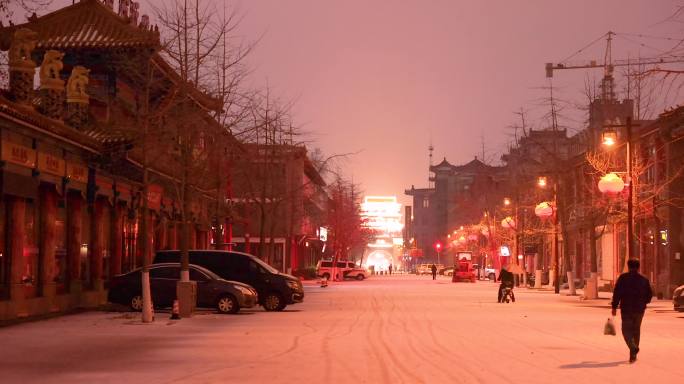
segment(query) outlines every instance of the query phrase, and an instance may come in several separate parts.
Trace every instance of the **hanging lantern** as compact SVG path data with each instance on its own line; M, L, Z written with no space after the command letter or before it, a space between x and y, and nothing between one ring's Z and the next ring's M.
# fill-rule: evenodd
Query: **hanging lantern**
M512 217L508 216L501 221L501 226L504 228L511 229L515 228L515 221Z
M602 193L613 194L621 193L625 186L625 184L621 177L615 173L608 173L601 178L598 184L598 188Z
M552 204L548 202L543 202L538 204L535 208L535 215L543 219L543 218L547 218L553 215L554 211L554 208Z

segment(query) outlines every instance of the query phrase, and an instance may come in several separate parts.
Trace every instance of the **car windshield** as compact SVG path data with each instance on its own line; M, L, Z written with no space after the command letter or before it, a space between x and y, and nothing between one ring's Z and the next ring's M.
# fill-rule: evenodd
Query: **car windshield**
M280 272L260 259L256 257L252 257L252 260L265 269L269 272L273 274L277 274Z

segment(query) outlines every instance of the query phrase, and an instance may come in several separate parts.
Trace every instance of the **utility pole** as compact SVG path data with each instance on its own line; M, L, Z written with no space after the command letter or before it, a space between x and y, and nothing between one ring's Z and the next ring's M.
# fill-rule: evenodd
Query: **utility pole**
M634 258L634 249L633 218L633 194L632 159L632 117L626 117L626 136L627 156L626 154L627 168L628 198L627 205L627 239L626 243L627 251L627 256L623 268L623 272L627 272L627 261Z

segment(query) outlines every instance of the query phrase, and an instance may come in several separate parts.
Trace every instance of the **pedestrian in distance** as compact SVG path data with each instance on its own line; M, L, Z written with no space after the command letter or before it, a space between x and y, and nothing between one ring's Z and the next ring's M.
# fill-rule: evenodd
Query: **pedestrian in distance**
M391 263L388 268L389 272L389 275L393 274L392 273L393 267Z
M435 264L433 263L430 268L431 268L432 276L433 280L436 280L437 270L437 268Z
M628 272L621 274L617 280L613 293L611 314L615 316L619 305L620 309L622 322L622 334L627 345L630 351L629 358L629 362L632 363L636 361L639 350L640 332L641 325L647 304L651 302L652 292L649 280L638 272L640 265L639 260L632 259L628 261Z

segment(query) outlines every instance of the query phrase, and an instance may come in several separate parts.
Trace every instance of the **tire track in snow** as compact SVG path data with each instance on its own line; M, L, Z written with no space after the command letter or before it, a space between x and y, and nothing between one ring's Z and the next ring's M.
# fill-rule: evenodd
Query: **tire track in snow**
M412 370L406 369L401 359L397 358L395 353L389 345L383 334L385 332L389 329L386 324L383 314L389 317L393 314L396 307L393 299L389 299L390 306L389 311L383 311L380 313L380 306L376 297L374 295L373 302L375 308L374 312L379 314L380 321L377 334L378 334L378 339L386 354L392 362L396 370L401 372L413 379L408 382L413 383L424 383L423 379L416 376ZM386 302L389 298L385 295L382 300ZM403 377L400 376L399 379L404 382Z

